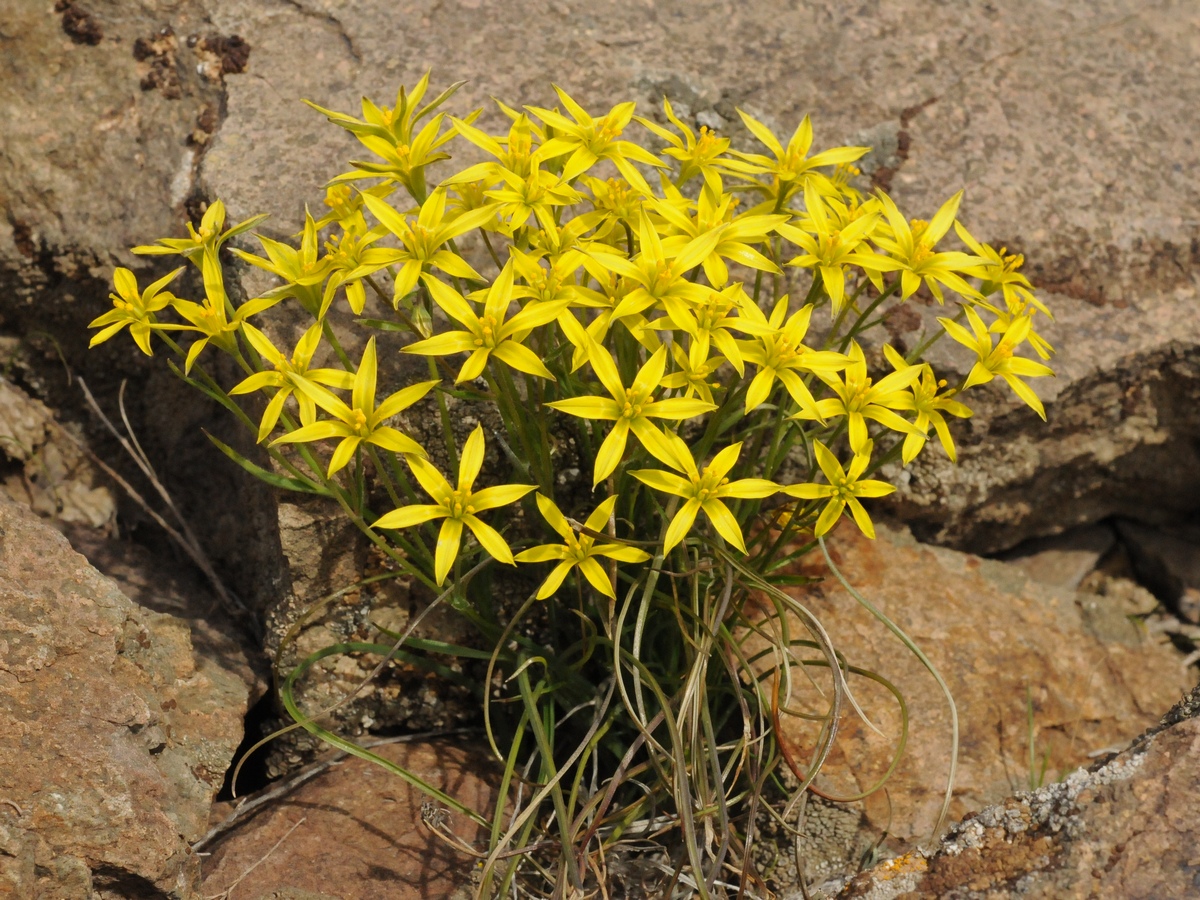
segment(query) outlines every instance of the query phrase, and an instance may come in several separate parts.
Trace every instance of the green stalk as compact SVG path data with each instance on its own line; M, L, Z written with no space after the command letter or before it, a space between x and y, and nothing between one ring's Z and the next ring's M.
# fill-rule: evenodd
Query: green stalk
M528 666L523 666L518 675L518 685L542 760L542 774L544 779L548 779L563 850L562 857L566 864L569 881L574 888L581 889L582 883L574 855L568 849L572 843L569 827L571 820L568 814L560 782L563 773L555 770L553 747L547 733L547 727L538 714L538 708L529 682ZM552 703L547 711L552 717L554 708Z

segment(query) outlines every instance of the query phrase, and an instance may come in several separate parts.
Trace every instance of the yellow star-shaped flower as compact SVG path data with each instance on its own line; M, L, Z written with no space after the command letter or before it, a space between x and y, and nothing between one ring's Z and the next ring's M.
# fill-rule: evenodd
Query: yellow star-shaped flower
M392 511L380 517L372 526L379 529L402 529L440 518L444 520L439 533L435 555L435 582L441 586L460 550L463 525L469 528L484 549L495 559L506 564L516 565L511 550L498 532L478 518L477 513L511 504L535 489L535 485L499 485L476 491L472 487L481 469L484 458L485 446L482 426L477 426L464 444L460 460L457 487L453 487L441 473L425 459L410 455L404 458L420 484L433 500L434 504L406 506Z
M622 562L637 563L651 559L651 555L632 546L609 542L597 543L594 536L580 532L576 533L553 501L539 493L536 497L539 509L547 523L564 539L564 544L544 544L519 552L515 558L517 562L532 563L559 560L558 564L549 574L538 591L537 599L545 599L554 594L572 569L578 567L590 584L607 597L616 598L609 578L594 557L604 557ZM600 532L609 520L618 497L614 495L602 502L587 518L583 525L590 531Z

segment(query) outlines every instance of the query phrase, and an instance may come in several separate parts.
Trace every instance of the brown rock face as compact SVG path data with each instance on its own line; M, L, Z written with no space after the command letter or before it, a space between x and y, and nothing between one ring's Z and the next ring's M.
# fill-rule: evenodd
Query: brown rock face
M1151 723L1189 686L1175 651L1146 637L1108 599L1034 582L1015 566L915 543L908 537L885 531L872 543L851 527L842 527L830 545L834 560L849 582L894 621L924 650L948 683L957 706L961 730L958 773L951 812L956 818L1030 786L1028 703L1032 703L1036 765L1046 753L1049 781L1087 761L1089 752L1124 743ZM865 800L865 821L876 834L888 831L892 846L902 850L929 839L942 799L950 755L950 711L934 681L910 652L833 580L817 554L805 573L828 578L797 596L819 618L849 663L877 673L894 683L907 700L910 732L906 751L886 790ZM826 792L843 796L865 790L885 774L900 730L898 707L890 694L861 677L849 684L871 720L885 734L881 738L848 711L834 752L816 785ZM800 761L817 733L812 723L783 719ZM821 710L826 706L797 674L794 707Z
M0 728L7 737L0 746L0 896L52 900L101 897L194 898L199 866L188 845L203 832L209 808L241 737L248 691L240 676L194 654L187 626L178 619L139 608L70 548L63 536L23 508L0 498Z
M1080 769L1061 781L985 809L954 827L930 857L915 854L885 863L855 879L838 897L861 900L933 900L950 896L964 900L1000 900L1011 897L1068 900L1101 897L1156 900L1196 897L1200 890L1200 863L1195 854L1200 841L1200 798L1195 789L1200 777L1200 697L1198 688L1169 715L1158 729L1136 741L1131 748L1086 771Z
M782 131L812 112L819 144L858 143L876 147L864 168L914 215L927 217L959 187L967 188L961 218L983 239L1022 253L1058 318L1044 330L1058 348L1057 377L1034 384L1048 405L1048 427L999 387L984 392L977 416L961 427L961 464L953 467L936 450L900 478L902 489L892 505L924 539L981 552L999 551L1024 539L1117 514L1146 519L1186 512L1200 491L1200 316L1196 315L1200 227L1187 211L1200 205L1200 147L1191 137L1192 97L1200 88L1195 58L1200 12L1184 0L1113 0L1070 7L1036 0L965 7L921 0L853 7L833 2L644 4L534 0L510 17L486 1L471 15L452 5L411 3L399 17L392 3L362 2L352 13L322 18L308 10L226 1L213 7L220 27L247 35L262 77L230 80L226 118L201 166L204 182L238 217L269 210L280 235L292 232L330 173L341 170L354 141L297 105L301 96L341 111L357 109L361 94L390 101L400 83L411 85L431 65L439 82L469 81L451 104L458 111L484 106L483 125L502 123L489 96L515 104L553 104L550 81L563 85L588 109L606 110L621 99L635 99L652 116L666 93L686 120L715 127L749 147L734 108L743 107ZM945 310L914 303L893 324L892 340L914 344L923 325ZM967 360L946 340L935 359L948 373L961 371ZM394 53L397 21L403 21L405 55Z
M421 822L425 796L379 766L352 757L268 807L215 844L204 866L203 894L210 896L226 889L282 839L277 848L239 883L238 896L303 900L331 895L349 900L438 900L459 896L454 891L468 885L474 860L440 842ZM383 746L373 751L404 767L487 817L495 798L489 761L451 742ZM480 836L466 817L452 813L447 822L455 833L469 842Z

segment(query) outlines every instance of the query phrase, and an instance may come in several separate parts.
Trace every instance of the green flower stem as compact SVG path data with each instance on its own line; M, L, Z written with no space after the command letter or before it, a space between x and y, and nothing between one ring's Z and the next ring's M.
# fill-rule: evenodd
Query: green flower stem
M344 369L351 372L356 371L356 367L341 346L331 326L328 321L322 321L322 333L324 337L330 344Z
M502 419L509 434L515 436L527 462L526 467L536 459L532 442L528 434L523 417L515 400L516 395L515 384L503 367L489 363L485 376L490 390L497 399ZM547 489L539 472L533 474L543 492ZM502 388L497 382L497 377L506 381Z
M397 508L404 505L400 499L392 480L375 449L372 445L366 444L367 452L374 466L377 477L381 479L386 492L392 505Z
M459 463L459 457L448 407L443 391L439 389L434 390L448 459L453 469L457 470ZM428 369L431 379L439 378L437 367L433 357L426 357Z
M930 336L918 344L919 345L905 357L906 362L912 364L923 357L925 353L943 337L946 333L944 328L937 330ZM952 321L959 323L966 317L966 306L960 306L959 312L954 317Z
M570 832L570 821L561 785L562 777L566 769L556 770L552 743L548 735L552 732L554 721L553 702L540 714L529 680L529 665L523 665L517 677L520 692L541 758L541 778L551 790L551 796L563 848L562 859L566 865L569 882L577 890L583 887L575 855L568 850L573 844Z
M481 228L479 230L486 248L498 271L503 269L504 265L492 244L485 229Z
M889 297L897 291L900 285L899 279L888 285L866 308L858 317L843 339L839 348L839 352L845 352L855 337L870 326L864 323L874 310ZM851 301L857 298L859 292L868 283L865 278Z

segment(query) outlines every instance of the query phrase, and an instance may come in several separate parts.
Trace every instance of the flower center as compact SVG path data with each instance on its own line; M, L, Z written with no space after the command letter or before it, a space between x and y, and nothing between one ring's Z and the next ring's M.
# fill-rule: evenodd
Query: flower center
M678 276L675 271L672 263L660 262L655 264L655 273L653 281L653 292L655 295L666 290L674 283Z
M642 391L632 388L625 390L625 397L622 409L622 417L628 419L635 419L642 415L646 399Z
M718 497L720 488L729 483L729 478L718 478L707 469L699 478L693 477L692 481L695 499L702 504Z
M418 224L408 224L408 234L401 238L413 255L425 260L434 254L436 248L432 239L432 234L424 227Z
M775 361L776 365L784 365L789 363L799 356L806 352L806 348L787 335L781 338L776 346L775 355Z
M368 437L371 432L367 415L361 409L355 408L352 412L353 423L352 426L356 432L361 437Z
M480 331L474 342L475 346L493 349L497 346L496 335L499 327L499 323L495 316L488 314L480 318Z
M869 376L859 383L853 379L849 379L848 387L853 389L847 407L849 411L858 411L863 407L868 405L868 394L873 380Z
M456 490L449 495L444 504L453 518L460 518L466 515L471 515L475 513L475 507L471 503L471 493L467 490Z

